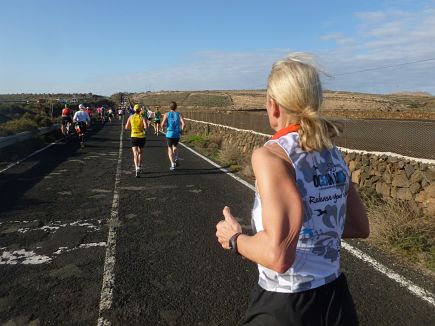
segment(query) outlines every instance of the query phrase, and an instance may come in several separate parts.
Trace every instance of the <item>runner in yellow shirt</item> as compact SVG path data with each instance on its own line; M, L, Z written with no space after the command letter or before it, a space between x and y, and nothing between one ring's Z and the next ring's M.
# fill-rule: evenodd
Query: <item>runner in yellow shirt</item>
M134 104L134 114L130 115L126 123L125 128L126 130L131 129L131 140L133 155L133 159L135 167L135 175L137 179L139 176L141 164L142 150L145 144L146 137L147 123L145 119L141 114L141 109L139 104Z

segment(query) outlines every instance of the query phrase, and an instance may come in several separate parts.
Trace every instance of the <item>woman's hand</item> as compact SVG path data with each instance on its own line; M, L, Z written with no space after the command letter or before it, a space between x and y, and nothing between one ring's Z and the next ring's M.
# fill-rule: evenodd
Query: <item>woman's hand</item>
M237 221L230 211L229 207L225 206L223 210L224 220L221 220L216 226L217 231L216 234L218 240L224 249L229 249L229 241L232 236L237 233L241 233L242 231L241 225Z

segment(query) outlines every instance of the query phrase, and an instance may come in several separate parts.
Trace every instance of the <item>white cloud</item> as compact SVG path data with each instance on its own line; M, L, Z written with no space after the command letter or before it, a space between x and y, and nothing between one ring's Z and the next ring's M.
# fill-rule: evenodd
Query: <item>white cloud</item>
M265 51L254 53L232 52L205 51L194 54L190 63L160 69L148 70L134 74L130 74L117 76L112 76L89 81L90 86L92 83L94 90L99 81L105 80L96 91L104 94L118 91L122 89L133 91L158 90L196 90L219 89L241 89L264 88L268 74L274 61L284 56L291 51L280 49L275 50Z
M340 40L350 38L342 33L335 41L329 34L324 36L324 40L334 40L336 44L335 51L321 52L322 63L332 75L362 70L369 68L382 67L432 58L435 58L435 9L430 8L415 12L407 12L396 10L357 13L353 15L358 19L358 34L354 35L344 46ZM388 93L400 90L421 91L428 91L435 95L435 79L428 76L435 74L435 61L430 61L353 74L338 76L334 79L326 82L329 87L339 90L358 90L364 92Z
M363 12L355 13L358 34L348 35L344 32L334 32L323 35L322 40L335 43L335 49L316 52L323 69L333 75L363 70L370 68L387 66L430 58L435 58L435 9L429 8L414 12L407 12L393 9L384 11ZM214 89L244 89L265 87L267 76L273 62L287 54L291 50L283 49L250 53L206 51L194 54L190 63L157 70L150 70L131 75L113 77L113 85L103 85L102 92L119 90L121 85L127 89L135 91L168 89L187 90ZM414 91L427 91L435 94L435 80L429 76L435 75L435 60L406 66L395 67L340 76L330 79L325 79L325 88L365 92L386 93L405 90Z

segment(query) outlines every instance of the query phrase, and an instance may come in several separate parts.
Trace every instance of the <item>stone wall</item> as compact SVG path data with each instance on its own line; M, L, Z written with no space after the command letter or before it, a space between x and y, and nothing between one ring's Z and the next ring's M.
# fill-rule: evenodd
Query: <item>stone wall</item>
M402 200L413 201L417 203L426 210L429 214L435 214L435 165L427 160L420 162L416 159L409 158L378 153L358 152L353 150L341 149L345 160L349 167L352 178L352 182L366 188L372 189L383 196Z
M435 161L431 160L423 160L405 157L391 153L374 153L341 148L344 158L350 169L352 182L364 188L371 189L385 197L415 202L429 214L435 214ZM226 126L186 119L187 125L187 130L191 133L196 134L215 135L221 137L224 142L235 145L240 148L243 153L249 155L253 149L262 146L270 137L270 135Z

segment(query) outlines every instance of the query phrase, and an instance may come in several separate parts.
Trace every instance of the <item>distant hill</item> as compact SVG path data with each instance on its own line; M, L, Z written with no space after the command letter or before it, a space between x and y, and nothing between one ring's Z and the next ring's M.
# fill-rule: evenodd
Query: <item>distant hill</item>
M408 92L405 91L401 92L392 93L389 95L395 95L402 96L400 95L415 96L434 96L430 93L428 92Z

